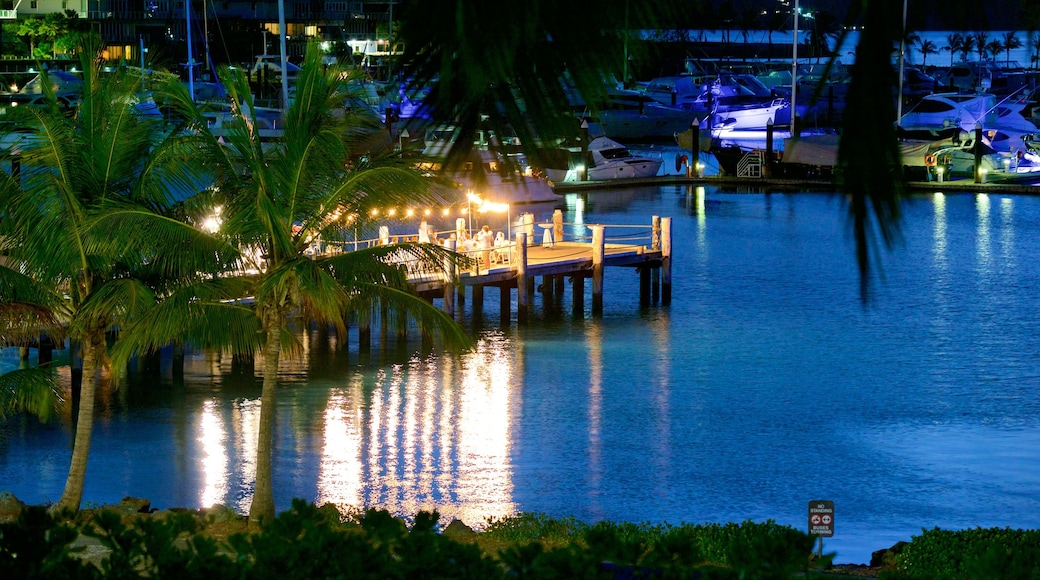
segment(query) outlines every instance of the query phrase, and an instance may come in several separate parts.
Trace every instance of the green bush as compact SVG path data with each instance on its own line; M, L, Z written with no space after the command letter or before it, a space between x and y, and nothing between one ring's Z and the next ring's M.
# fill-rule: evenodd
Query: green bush
M921 536L914 536L911 541L896 558L896 570L887 576L891 578L954 579L1013 578L1023 580L1040 580L1040 530L1025 530L1005 528L979 528L956 531L935 529L923 530Z
M457 541L438 533L438 513L420 512L409 525L384 510L367 510L363 515L345 518L329 506L316 507L302 500L294 500L290 509L280 514L259 532L240 531L219 539L205 532L205 517L193 512L141 514L102 510L82 515L74 526L53 520L43 508L26 508L18 522L0 527L0 577L35 578L175 578L182 580L201 578L281 579L340 578L418 579L433 578L487 579L504 578L555 579L590 578L790 578L805 574L813 540L794 529L770 522L717 525L679 526L601 522L591 526L569 518L557 519L529 513L490 522L482 536L499 542L492 551L479 541ZM87 562L69 546L80 534L94 537L106 553Z

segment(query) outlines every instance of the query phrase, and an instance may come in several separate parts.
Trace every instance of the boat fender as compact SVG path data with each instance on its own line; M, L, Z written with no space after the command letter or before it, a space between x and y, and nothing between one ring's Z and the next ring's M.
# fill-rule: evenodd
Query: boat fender
M683 166L683 164L688 162L688 158L687 155L677 154L675 160L675 167L676 171L680 171Z
M929 154L925 156L925 165L928 167L932 167L936 166L937 162L936 156L933 154Z

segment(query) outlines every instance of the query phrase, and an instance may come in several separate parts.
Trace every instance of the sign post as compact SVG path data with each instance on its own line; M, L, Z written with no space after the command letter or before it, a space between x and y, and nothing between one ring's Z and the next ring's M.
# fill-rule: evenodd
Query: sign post
M827 500L811 500L808 505L808 524L809 534L820 538L818 555L822 555L823 537L832 537L834 534L834 502Z

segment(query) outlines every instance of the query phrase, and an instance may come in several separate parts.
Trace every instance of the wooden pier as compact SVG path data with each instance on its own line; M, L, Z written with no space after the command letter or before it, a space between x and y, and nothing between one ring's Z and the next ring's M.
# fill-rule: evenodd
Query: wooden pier
M516 288L517 319L519 323L527 322L536 289L540 287L544 296L562 295L567 279L572 283L572 311L580 317L585 311L586 279L591 280L591 311L594 316L602 313L606 269L619 267L633 269L639 276L639 305L669 304L671 299L671 218L654 217L645 225L617 224L564 224L561 211L557 210L552 223L528 224L513 235L514 242L491 250L497 260L486 266L481 249L469 251L475 265L471 270L429 274L415 273L412 282L417 292L430 301L442 300L444 311L454 316L457 305L464 308L468 289L474 313L484 308L484 289L491 286L499 288L501 317L508 321L512 313L512 290ZM448 240L448 247L454 249L455 240Z

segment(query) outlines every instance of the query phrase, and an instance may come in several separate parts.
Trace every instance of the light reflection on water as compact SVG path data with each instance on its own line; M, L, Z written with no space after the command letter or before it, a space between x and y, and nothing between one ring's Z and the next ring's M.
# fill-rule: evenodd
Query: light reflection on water
M866 562L872 551L909 538L923 527L1036 526L1040 515L1040 377L1036 363L1040 348L1040 198L995 195L930 194L904 207L903 245L881 259L884 276L869 307L860 304L853 253L840 197L817 194L752 194L676 186L591 194L566 203L586 224L648 222L650 215L672 216L676 265L672 307L639 309L637 277L626 271L607 271L604 316L571 318L569 289L551 309L537 299L533 325L498 329L496 290L488 288L483 321L464 320L479 336L475 349L459 357L426 352L415 342L394 341L359 354L355 333L344 343L317 329L300 333L304 355L281 366L275 441L274 483L280 510L294 497L346 506L377 506L408 516L426 508L473 525L520 510L597 520L705 523L769 518L804 529L808 499L836 501L836 535L824 545L842 561ZM147 497L158 506L200 507L219 501L245 512L251 499L260 387L255 368L237 368L228 357L190 352L181 388L164 365L163 375L132 374L123 389L102 388L85 501L114 502L127 495ZM64 425L11 424L0 439L0 486L33 503L60 495L70 444L68 419ZM18 364L6 351L3 368Z

